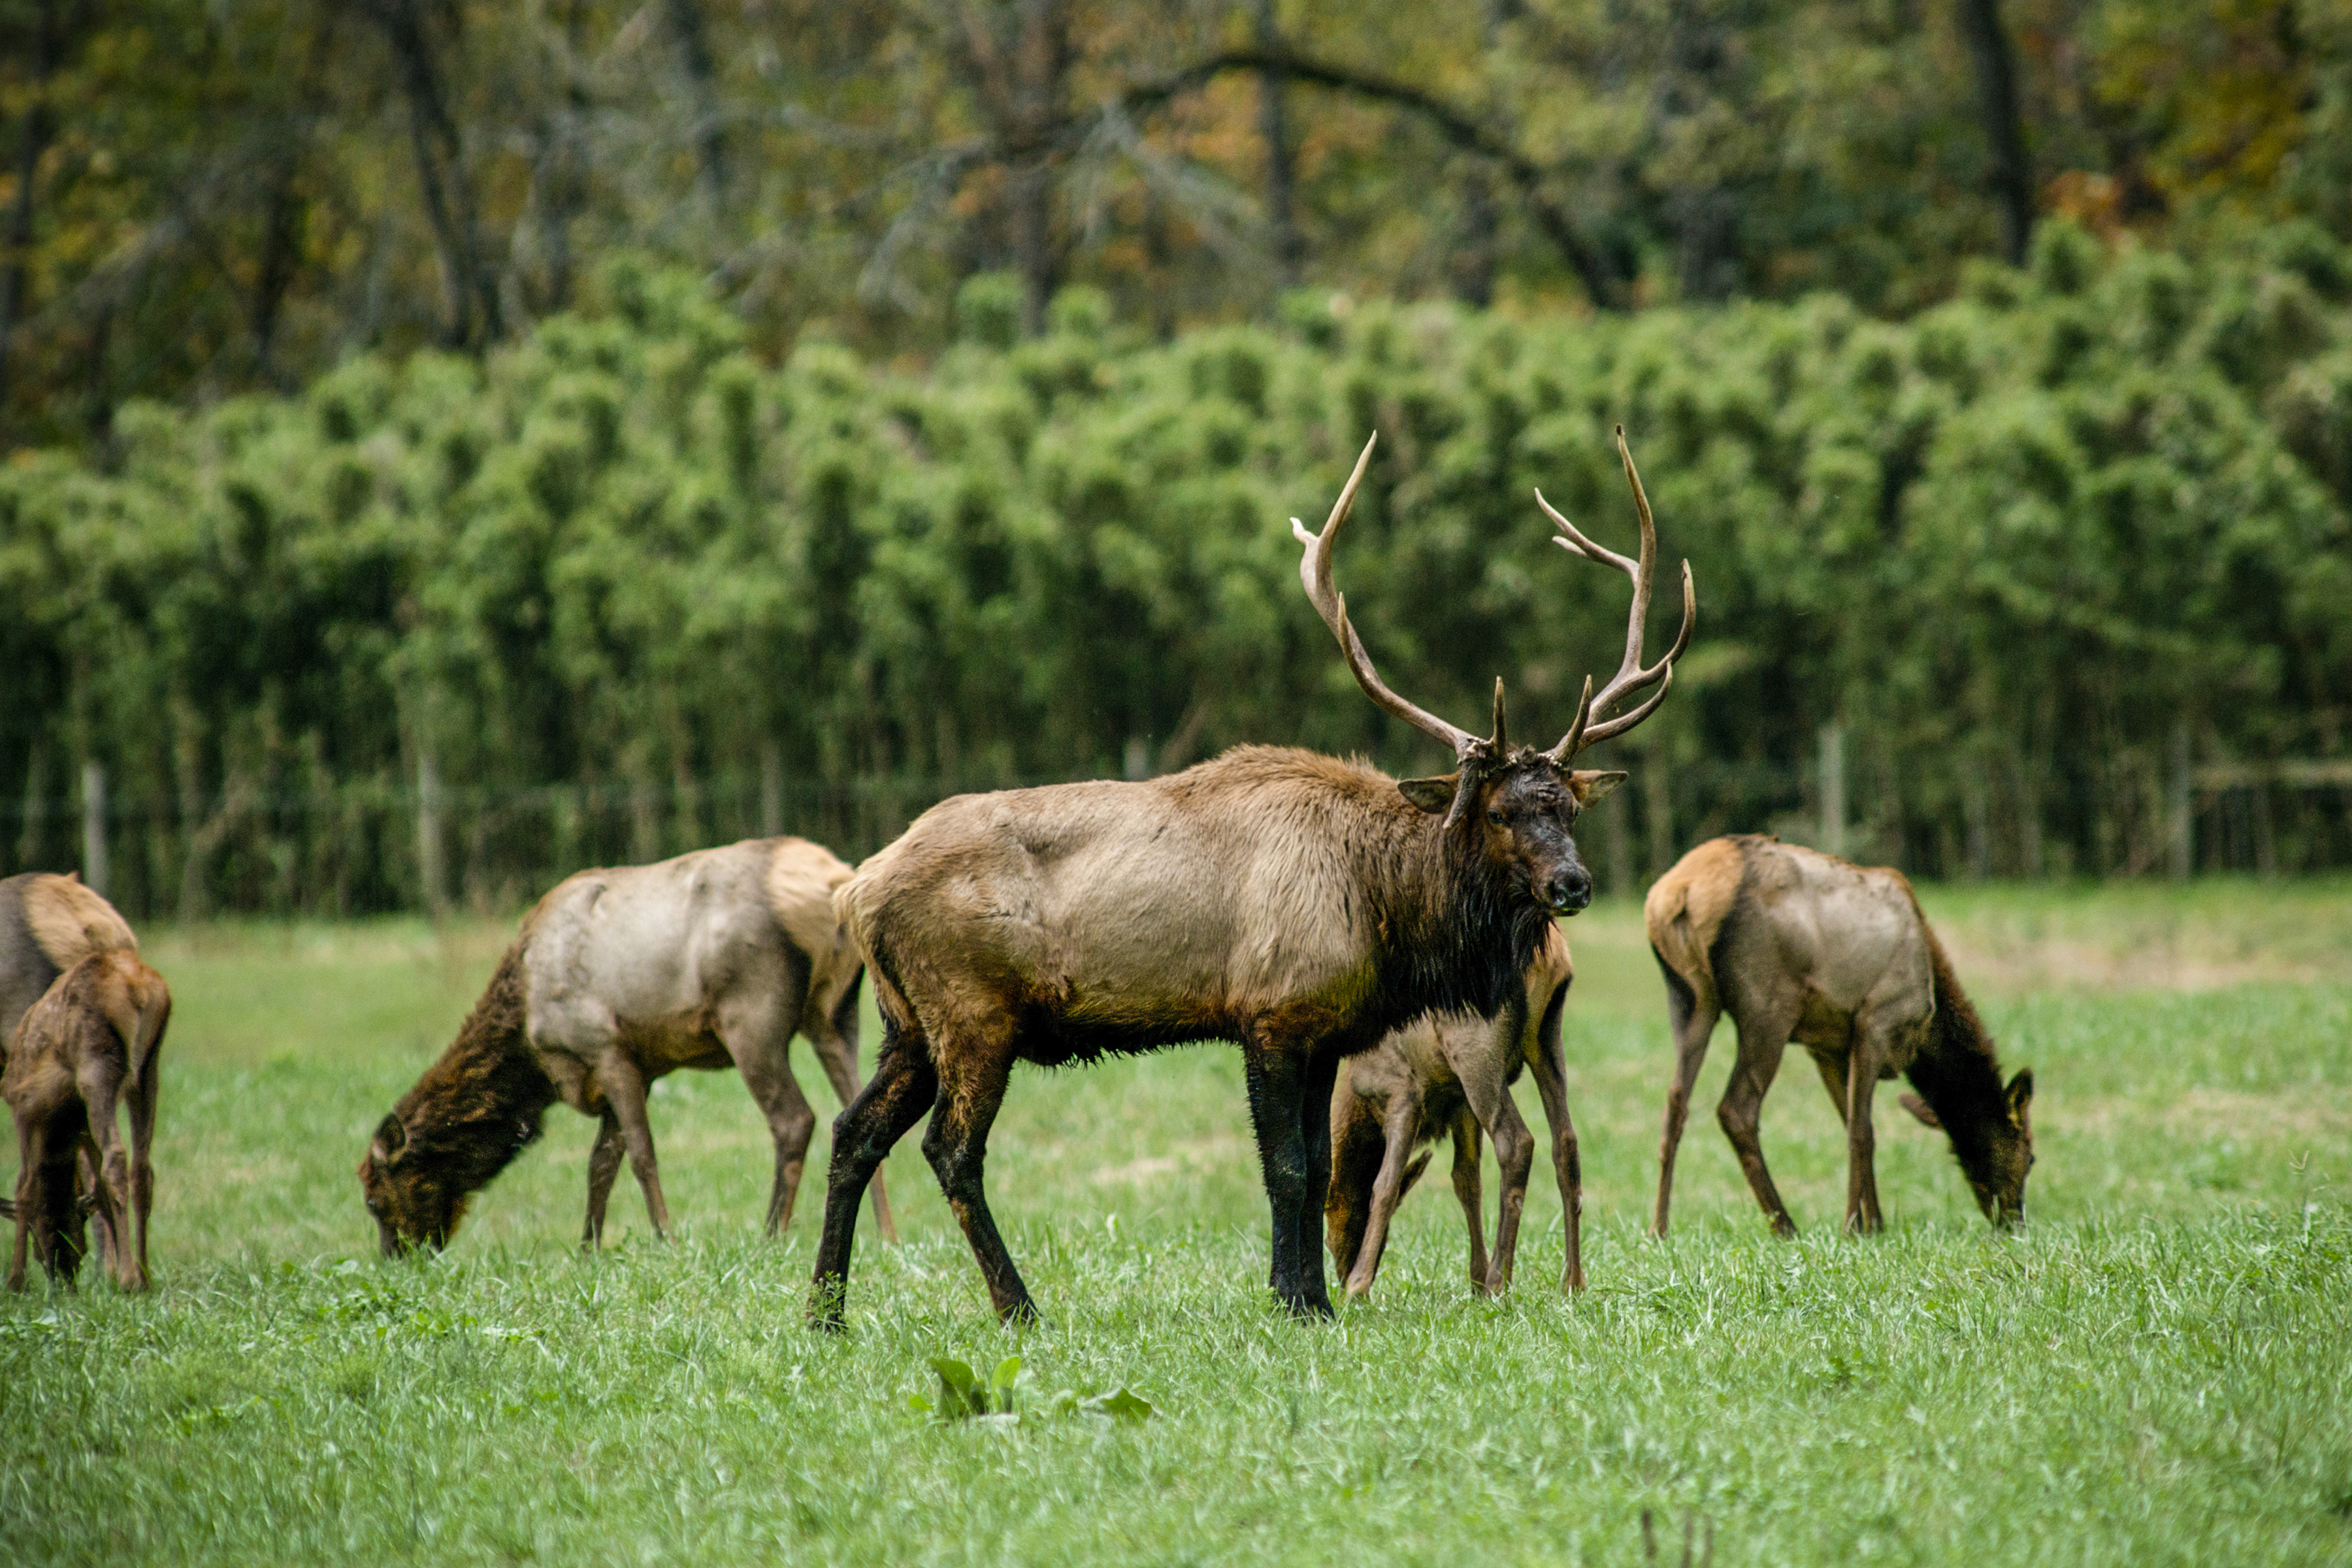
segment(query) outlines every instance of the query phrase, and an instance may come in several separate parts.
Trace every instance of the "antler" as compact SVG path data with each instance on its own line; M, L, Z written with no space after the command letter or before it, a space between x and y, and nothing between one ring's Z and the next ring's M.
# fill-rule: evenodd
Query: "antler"
M1332 584L1331 546L1348 517L1377 440L1376 431L1369 440L1320 533L1310 533L1297 517L1290 520L1294 535L1305 547L1299 573L1308 598L1339 642L1350 669L1365 693L1384 710L1451 746L1459 761L1488 744L1398 696L1382 682L1349 620L1343 596L1338 594ZM1497 695L1497 742L1501 733L1500 699Z
M1621 426L1616 427L1617 445L1637 510L1641 533L1639 562L1630 560L1592 542L1536 492L1538 504L1561 532L1552 542L1595 562L1615 566L1633 578L1634 586L1624 654L1618 671L1596 697L1588 676L1575 720L1558 745L1549 754L1557 765L1565 766L1580 749L1630 731L1659 706L1670 688L1674 664L1685 648L1695 625L1696 605L1690 563L1683 561L1683 621L1674 644L1657 663L1644 668L1641 662L1645 619L1652 594L1656 539L1653 514ZM1597 724L1589 721L1654 683L1659 689L1635 709Z

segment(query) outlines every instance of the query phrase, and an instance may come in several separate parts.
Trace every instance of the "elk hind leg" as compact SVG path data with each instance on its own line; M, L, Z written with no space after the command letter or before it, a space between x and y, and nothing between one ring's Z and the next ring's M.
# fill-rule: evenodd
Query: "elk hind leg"
M982 1035L946 1045L938 1053L939 1090L922 1147L952 1210L964 1231L1001 1321L1034 1324L1039 1315L995 1224L984 1191L985 1143L1006 1089L1014 1056L1009 1029L994 1039Z
M1580 1247L1581 1192L1580 1148L1568 1101L1559 1025L1567 991L1564 984L1549 1003L1525 1058L1535 1079L1551 1133L1553 1160L1562 1208L1564 1240L1563 1291L1579 1291L1586 1286Z
M773 1148L774 1168L771 1195L764 1220L764 1233L772 1238L790 1222L817 1119L792 1070L788 1054L793 1018L800 1008L796 998L785 1005L769 987L756 987L727 996L717 1010L716 1031L768 1125Z
M80 1157L87 1158L98 1176L92 1190L100 1226L102 1251L120 1288L130 1290L143 1289L147 1283L142 1268L127 1244L127 1221L132 1200L132 1178L118 1120L121 1064L109 1054L88 1060L78 1079L87 1114L87 1126L79 1142ZM70 1218L78 1262L81 1223L77 1206ZM75 1185L72 1162L67 1163L66 1187L70 1195Z
M835 1022L828 1019L824 1027L809 1036L821 1066L844 1108L854 1100L862 1088L856 1073L856 1047L855 1039ZM887 1194L884 1173L877 1164L871 1178L869 1189L872 1210L878 1233L885 1242L896 1246L898 1238Z
M1380 1130L1381 1156L1372 1184L1360 1243L1354 1252L1344 1283L1345 1294L1358 1300L1368 1295L1377 1277L1393 1215L1409 1184L1407 1177L1408 1160L1419 1131L1419 1109L1410 1094L1392 1093L1388 1114Z
M1489 1268L1483 1222L1483 1194L1480 1164L1483 1147L1481 1131L1476 1119L1465 1105L1453 1118L1451 1135L1454 1154L1451 1175L1452 1186L1464 1215L1468 1240L1468 1273L1473 1290L1485 1291Z
M1790 1011L1759 1007L1754 1011L1734 1014L1738 1034L1738 1055L1717 1117L1734 1150L1746 1179L1776 1235L1788 1238L1796 1235L1796 1226L1771 1178L1759 1144L1760 1106L1778 1071L1795 1018Z
M892 1148L933 1105L940 1087L928 1040L919 1030L893 1025L886 1015L884 1042L875 1073L835 1121L823 1226L818 1247L807 1320L810 1327L835 1331L843 1328L848 1267L854 1246L856 1216L860 1196Z
M1721 1010L1711 986L1704 998L1659 955L1659 964L1665 978L1676 1056L1675 1074L1665 1104L1660 1150L1660 1176L1652 1229L1661 1237L1667 1233L1675 1159L1685 1125L1692 1094Z

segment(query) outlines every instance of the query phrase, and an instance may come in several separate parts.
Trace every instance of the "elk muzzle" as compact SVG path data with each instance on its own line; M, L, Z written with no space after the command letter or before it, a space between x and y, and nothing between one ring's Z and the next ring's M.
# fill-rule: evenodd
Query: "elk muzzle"
M1588 870L1580 863L1572 862L1548 879L1543 889L1543 898L1555 915L1573 915L1586 909L1592 900L1594 890L1593 879Z

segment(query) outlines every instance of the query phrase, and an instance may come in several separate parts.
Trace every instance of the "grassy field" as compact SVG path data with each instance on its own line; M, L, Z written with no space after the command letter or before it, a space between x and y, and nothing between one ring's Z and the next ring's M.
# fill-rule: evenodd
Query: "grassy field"
M780 1245L757 1237L770 1166L763 1127L733 1079L687 1074L661 1085L653 1110L679 1239L654 1244L625 1172L613 1201L620 1240L594 1258L575 1252L591 1124L556 1108L546 1138L486 1194L446 1258L380 1263L352 1170L372 1125L449 1037L504 941L501 928L227 926L152 933L146 949L176 990L158 1155L157 1290L134 1300L100 1284L0 1301L0 1562L1642 1563L1644 1510L1672 1563L1687 1524L1722 1563L2346 1563L2352 1551L2352 882L2092 889L1937 889L1927 898L2011 1065L2035 1067L2038 1164L2021 1235L1993 1237L1937 1140L1880 1100L1885 1237L1842 1239L1843 1144L1814 1074L1792 1059L1766 1110L1767 1151L1805 1234L1770 1242L1710 1117L1693 1118L1670 1242L1643 1236L1668 1052L1661 991L1631 905L1602 905L1569 928L1580 967L1566 1032L1588 1173L1588 1294L1560 1298L1558 1202L1539 1170L1513 1295L1474 1301L1443 1171L1407 1204L1378 1291L1332 1327L1291 1324L1265 1301L1266 1226L1234 1052L1211 1047L1016 1083L991 1149L998 1216L1051 1323L1017 1342L995 1325L968 1253L910 1137L888 1168L906 1245L887 1250L862 1229L845 1338L801 1329L820 1179ZM929 1357L988 1363L1022 1357L1019 1421L946 1425L909 1405L938 1393ZM1055 1396L1126 1387L1156 1407L1139 1423L1056 1412ZM1733 1052L1727 1025L1700 1089L1710 1108Z

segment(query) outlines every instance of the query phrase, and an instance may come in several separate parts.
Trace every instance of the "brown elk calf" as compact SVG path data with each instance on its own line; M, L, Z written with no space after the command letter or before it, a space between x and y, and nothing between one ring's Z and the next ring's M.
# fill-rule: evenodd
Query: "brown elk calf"
M1872 1101L1877 1082L1903 1072L1918 1091L1899 1100L1921 1122L1944 1131L1980 1209L2000 1227L2021 1219L2023 1185L2033 1161L2030 1116L2033 1075L2021 1070L2004 1088L1992 1041L1959 985L1906 879L1891 868L1868 868L1764 836L1714 839L1693 849L1651 889L1644 908L1649 938L1666 981L1677 1053L1675 1078L1665 1106L1654 1232L1666 1234L1675 1159L1694 1084L1720 1012L1730 1011L1738 1031L1738 1058L1717 1114L1757 1199L1778 1235L1796 1232L1765 1164L1758 1134L1760 1106L1790 1040L1807 1048L1848 1131L1847 1229L1875 1232L1883 1226L1874 1180Z
M1553 1137L1553 1162L1563 1206L1566 1257L1561 1288L1580 1290L1585 1284L1580 1258L1580 1166L1568 1104L1559 1028L1573 971L1566 941L1555 926L1501 1011L1490 1017L1461 1013L1424 1016L1342 1065L1331 1103L1332 1174L1326 1211L1327 1241L1349 1296L1361 1299L1374 1284L1394 1211L1429 1162L1428 1154L1407 1165L1407 1154L1450 1131L1454 1145L1453 1185L1468 1226L1470 1283L1481 1294L1500 1294L1509 1286L1535 1141L1509 1093L1523 1067L1533 1071ZM1481 1131L1494 1141L1503 1185L1492 1261L1485 1245L1479 1163Z
M816 1119L790 1069L789 1044L796 1030L806 1037L845 1105L856 1095L857 995L863 966L836 925L832 896L850 868L821 846L790 837L746 841L650 865L583 871L558 885L530 913L454 1043L380 1124L358 1171L387 1256L414 1245L446 1246L469 1199L539 1135L542 1111L559 1099L601 1124L591 1159L583 1246L600 1243L609 1193L625 1152L657 1234L670 1228L646 1110L647 1086L676 1068L737 1069L771 1127L776 1166L765 1228L772 1237L789 1222ZM879 1173L871 1183L876 1218L885 1237L896 1237Z
M7 1044L21 1018L63 973L91 953L116 949L136 950L136 939L126 921L103 897L79 881L78 874L25 873L0 880L0 1061L4 1061ZM78 1218L94 1211L97 1173L94 1168L80 1173L80 1194L71 1242L78 1257L83 1238ZM14 1216L13 1201L0 1198L0 1219ZM110 1269L116 1262L110 1253L103 1260Z
M871 1083L838 1121L809 1315L814 1327L841 1326L857 1191L898 1139L929 1112L923 1147L1003 1318L1034 1319L1035 1307L993 1221L984 1186L985 1143L1017 1061L1052 1067L1211 1037L1239 1043L1271 1223L1271 1290L1294 1315L1331 1315L1319 1237L1331 1168L1329 1106L1340 1061L1428 1011L1500 1012L1557 917L1586 907L1592 889L1570 832L1580 810L1625 777L1570 767L1580 748L1632 729L1661 702L1696 614L1685 564L1682 631L1664 659L1644 668L1641 642L1654 575L1655 528L1621 434L1620 449L1642 527L1639 562L1605 551L1553 513L1565 549L1624 571L1635 584L1622 663L1597 697L1589 679L1572 724L1550 749L1508 743L1498 680L1491 737L1479 738L1402 700L1379 678L1332 582L1331 553L1373 453L1369 443L1318 535L1294 520L1304 588L1368 698L1453 752L1454 773L1401 782L1361 764L1292 749L1245 747L1164 779L1071 784L950 798L928 811L842 887L838 906L871 970L887 1035Z
M142 1289L148 1284L147 1232L153 1182L151 1154L158 1088L158 1053L170 1011L170 994L163 980L131 951L115 947L86 957L66 972L24 1016L9 1042L0 1091L13 1113L22 1163L16 1191L15 1241L7 1285L12 1291L25 1289L28 1244L50 1276L70 1285L82 1254L77 1187L78 1165L87 1171L106 1258L123 1289ZM126 1108L131 1126L127 1153L117 1115Z

